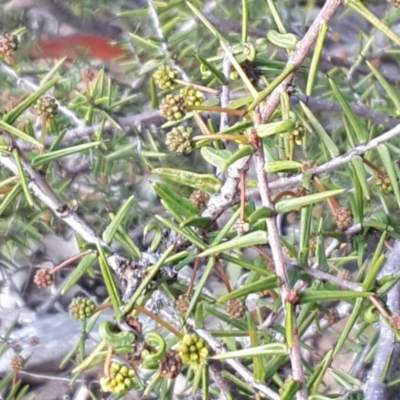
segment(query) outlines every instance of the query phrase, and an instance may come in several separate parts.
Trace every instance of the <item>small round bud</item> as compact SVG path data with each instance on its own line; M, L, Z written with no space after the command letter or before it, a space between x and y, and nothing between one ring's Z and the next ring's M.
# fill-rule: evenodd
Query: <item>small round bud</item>
M178 313L181 317L184 317L185 316L190 304L190 299L188 295L184 294L183 294L179 296L175 302L175 307Z
M185 100L182 96L174 94L170 94L161 100L160 111L162 116L170 121L178 121L184 118L186 113L186 109Z
M350 280L349 279L351 275L350 271L346 269L339 269L336 274L338 278L346 280Z
M93 82L96 77L97 73L96 71L90 68L84 68L81 73L81 77L83 82L88 83Z
M50 270L46 268L41 268L43 269L38 270L35 275L33 281L35 285L39 288L44 288L49 286L53 284L54 280L54 276L50 273Z
M135 381L134 379L135 375L134 371L123 365L115 362L113 362L110 368L109 376L103 376L100 381L101 388L103 392L110 392L114 394L122 394L134 388L135 386Z
M334 221L337 225L339 230L344 231L350 227L352 223L352 216L350 210L346 207L340 207L334 211L333 215L333 219Z
M245 301L241 299L233 299L227 301L225 309L231 318L237 319L242 318L245 316L247 309L245 303Z
M203 94L192 86L188 86L180 90L180 96L184 99L185 105L186 106L192 106L201 105L204 101L205 99Z
M177 351L170 349L165 353L164 357L160 360L159 369L159 373L162 377L170 379L175 379L179 374L182 368L182 360Z
M299 298L299 292L295 289L290 289L287 296L287 302L291 303L292 304L296 304L298 302Z
M376 183L376 184L381 191L385 193L391 193L393 190L393 186L392 188L391 182L388 176L387 175L383 175L381 176L377 176L375 181Z
M313 161L306 161L302 163L302 172L305 173L306 173L311 169L315 168L317 165L317 163Z
M11 360L11 366L13 371L18 371L23 369L25 361L23 357L19 354L14 354Z
M325 320L331 325L335 324L336 323L340 320L340 317L337 309L335 308L331 308L333 309L329 309L328 313L324 315Z
M176 70L175 70L169 66L165 65L161 65L155 72L154 71L153 78L156 84L161 90L165 90L174 89L175 85L175 84L174 80L178 78L178 74Z
M201 364L205 364L207 360L208 354L208 349L203 339L199 338L196 334L185 334L178 346L179 355L184 363L188 363L191 367L195 369Z
M189 127L178 126L168 133L166 139L166 144L169 150L176 153L180 155L184 154L188 154L192 152L192 148L191 139L193 136L193 129Z
M370 324L372 324L378 321L379 319L379 315L380 315L376 308L373 305L369 307L364 311L363 316L364 321Z
M296 121L295 128L292 132L291 131L290 137L293 141L295 144L300 145L302 144L302 140L304 136L305 132L305 129L303 125L300 121Z
M393 4L394 7L399 8L400 8L400 0L389 0L389 2Z
M207 203L208 202L210 197L209 196L206 192L199 190L194 190L189 199L192 203L196 205L200 210L205 208Z
M35 109L37 114L51 120L52 119L56 116L58 108L56 101L53 97L49 96L46 96L39 99L34 106L34 110Z
M396 312L391 315L389 319L390 324L392 327L393 328L397 330L400 330L400 312Z
M95 308L95 304L91 299L84 297L75 297L71 302L69 308L69 312L70 314L74 319L83 321L88 318L92 316Z
M3 35L0 35L0 57L5 57L6 59L10 58L14 55L18 48L19 43L18 40L17 36L7 33Z
M309 192L304 186L298 186L294 188L293 191L296 195L297 197L301 197L306 196L310 193Z

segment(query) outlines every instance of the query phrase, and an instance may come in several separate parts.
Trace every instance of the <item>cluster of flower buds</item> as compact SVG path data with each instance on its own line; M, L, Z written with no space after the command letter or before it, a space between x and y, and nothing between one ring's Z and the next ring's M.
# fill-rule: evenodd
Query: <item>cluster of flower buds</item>
M78 296L80 297L75 297L71 302L69 308L69 312L70 314L74 319L83 321L88 318L92 316L95 308L95 303L91 299L84 297L82 297Z
M133 369L130 369L126 366L115 362L111 364L109 376L105 376L101 378L100 383L103 392L110 392L114 394L122 394L134 388L135 384L135 373Z
M170 151L175 152L180 155L185 154L190 154L192 151L192 146L191 139L193 136L193 129L189 127L178 126L168 133L166 138L166 142L165 142L167 146Z
M384 176L378 176L376 179L376 184L382 192L387 193L391 193L393 190L390 179L389 178L387 175L382 175Z
M165 90L174 89L175 87L175 79L179 78L178 77L178 74L176 70L167 65L162 65L154 72L153 77L154 80L156 84L161 90Z
M162 100L160 106L160 111L163 117L171 121L178 121L184 118L186 114L185 100L182 96L175 94L169 94L164 98Z
M186 107L190 106L194 106L201 105L204 101L205 99L203 93L198 90L197 90L192 86L188 86L186 87L181 89L180 92L180 96L184 99L185 105Z
M344 231L350 227L352 223L352 215L348 207L340 207L334 211L333 215L333 219L336 224L337 224L339 230Z
M208 202L210 197L206 192L199 190L194 190L189 199L192 203L196 205L200 210L205 208L207 203Z
M190 299L188 295L184 294L183 294L179 296L175 302L175 307L178 313L181 317L184 317L185 316L190 304Z
M50 120L53 119L56 115L58 110L58 106L55 99L50 96L46 96L39 99L34 106L34 108L39 116L42 116Z
M39 288L44 288L52 285L54 281L54 276L53 276L48 268L42 268L37 271L34 277L34 284Z
M12 58L17 50L19 44L17 36L7 33L3 35L0 35L0 57L5 57L6 60Z
M160 360L159 369L159 374L163 377L169 379L175 379L179 374L182 368L182 360L179 354L176 350L171 349L165 352L164 357Z
M242 318L245 316L247 309L245 303L242 299L232 299L227 302L225 310L229 315L232 318L237 319Z
M209 353L209 351L204 340L195 334L185 334L181 341L179 343L178 348L179 354L184 364L189 364L195 370L200 364L205 364Z

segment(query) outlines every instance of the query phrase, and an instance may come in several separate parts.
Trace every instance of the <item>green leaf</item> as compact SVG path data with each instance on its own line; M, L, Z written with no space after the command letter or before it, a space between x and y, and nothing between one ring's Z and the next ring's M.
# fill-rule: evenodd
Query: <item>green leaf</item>
M238 208L224 225L212 242L210 246L212 247L217 245L226 237L233 226L237 221L240 215L240 208Z
M275 275L271 274L271 275L265 278L261 279L230 292L224 295L217 299L217 302L220 303L233 299L244 297L250 294L265 290L278 288L280 286L280 282L279 278Z
M105 321L100 324L99 328L99 332L100 336L107 344L107 345L111 345L117 348L118 347L131 346L135 341L135 336L132 332L126 331L115 331L115 326L109 321Z
M225 161L221 167L221 171L225 171L234 163L238 160L244 157L247 157L253 154L255 149L254 150L254 146L246 145L239 148L239 150L234 153Z
M172 245L166 249L166 250L162 255L154 266L148 268L146 276L142 281L139 286L134 293L129 301L124 308L125 313L129 313L132 309L144 290L148 287L150 283L165 264L166 260L174 250L174 246Z
M319 24L318 30L318 35L313 54L309 70L306 89L306 97L311 97L317 75L318 73L318 68L323 48L325 37L328 30L329 26L327 22L324 21Z
M36 156L33 160L33 165L36 166L65 157L74 154L79 153L98 146L102 143L100 142L93 142L91 143L86 143L50 152Z
M87 271L93 264L97 258L97 254L91 253L93 254L89 254L82 258L78 265L74 269L70 275L69 275L64 284L61 293L63 295L65 295L78 281Z
M219 132L219 134L227 134L240 133L244 132L247 128L249 128L253 126L253 122L251 119L247 119L233 125L229 127L223 131ZM233 108L235 107L230 107L229 105L229 108Z
M176 189L172 185L168 185L161 183L155 182L157 183L153 183L153 187L160 198L164 200L170 209L180 217L189 218L196 216L198 216L198 209L196 205L186 198L180 196Z
M308 107L302 102L299 103L308 120L314 128L316 133L321 141L327 149L331 157L333 158L339 155L339 150L330 137Z
M222 185L221 181L213 175L209 174L200 174L188 171L176 169L166 168L157 168L152 170L152 173L161 177L172 181L180 184L188 186L211 193L215 193L219 191Z
M352 312L350 316L347 321L346 326L342 329L342 333L334 349L333 358L339 353L346 341L351 331L353 326L357 320L360 316L363 302L363 298L358 298L355 302L355 304Z
M107 227L103 233L103 240L108 244L109 244L113 241L115 233L117 232L118 228L122 225L123 221L126 217L134 201L134 196L130 196L125 202L118 212L112 220L108 227Z
M209 62L198 53L195 53L195 56L198 61L205 66L205 67L216 79L221 85L227 85L228 83L227 79L226 78L222 72L216 68L213 64Z
M285 381L285 385L283 388L280 399L283 400L291 400L293 399L300 388L300 383L297 381L293 379L289 379L288 381Z
M281 214L286 213L293 210L297 210L305 206L313 204L341 194L345 192L345 189L337 189L335 190L331 190L319 193L317 193L297 198L293 198L282 200L277 203L275 207L276 213Z
M216 149L212 147L207 146L203 146L200 150L202 156L208 164L210 164L214 166L219 169L222 169L222 167L226 162L232 155L232 154L229 150L223 149Z
M0 121L0 128L22 140L23 140L36 146L41 149L43 148L43 147L42 143L37 140L33 137L20 130L16 128L4 121Z
M14 187L7 195L5 199L1 202L0 207L0 217L8 207L14 200L22 190L22 186L21 182L18 182Z
M197 17L206 27L212 34L220 40L222 39L221 35L219 33L215 28L207 19L191 2L187 1L186 2L186 3L192 11Z
M100 269L105 285L107 289L107 292L111 300L112 306L113 304L114 314L119 322L122 318L122 315L120 309L122 303L120 297L118 289L115 282L113 274L107 260L106 254L102 245L98 238L96 242L97 249L99 253L99 263Z
M14 157L17 168L20 181L25 197L26 200L30 207L33 207L34 203L33 200L30 190L28 186L28 180L25 174L19 154L19 152L17 149L13 149L12 153Z
M249 215L247 219L247 222L252 225L254 223L259 220L264 219L271 217L272 213L272 211L266 207L264 206L260 206L262 207L257 208L254 212Z
M131 237L130 237L122 226L118 226L118 230L115 234L115 240L121 244L129 253L132 257L138 260L142 258L142 254L140 250L136 244Z
M367 131L365 127L360 121L359 117L355 115L350 106L343 96L333 79L329 78L329 82L331 86L333 93L339 102L350 123L356 134L358 140L361 144L365 143L368 139Z
M241 40L242 44L246 43L247 42L248 34L249 13L248 2L248 0L242 0L242 29Z
M249 312L247 312L247 319L248 329L250 341L250 347L255 348L259 347L259 341L258 334L253 315ZM254 378L257 383L262 383L264 379L265 375L265 371L262 356L258 355L253 357L253 370Z
M389 177L397 202L398 206L400 206L400 190L398 182L398 178L394 169L394 161L393 161L388 148L386 144L381 144L377 149L379 153L381 159L385 167L385 171Z
M292 349L294 341L294 327L293 323L294 319L294 306L291 302L286 302L285 305L285 336L287 345L289 349Z
M365 292L337 290L324 290L306 289L300 293L299 302L300 304L311 302L331 301L340 300L348 300L371 296L375 293L371 292Z
M173 230L185 238L190 242L195 245L201 249L205 249L207 247L205 243L192 231L188 227L184 228L181 228L176 225L172 222L165 218L159 215L154 216L167 227Z
M22 113L34 104L41 96L58 82L59 78L55 78L45 84L41 87L34 93L29 96L12 110L3 117L3 122L6 124L12 125Z
M265 171L268 173L277 173L285 171L296 171L301 169L302 167L302 163L290 160L282 160L278 161L269 161L265 163Z
M280 120L282 121L270 122L272 123L262 124L258 125L257 130L257 135L260 137L265 137L277 134L280 134L293 131L295 127L295 125L294 121L290 120Z
M362 157L358 156L354 156L353 158L352 156L352 163L354 168L355 174L357 177L361 186L363 194L368 201L370 199L369 186L369 185L367 181L366 173L363 161L362 162Z
M211 219L207 217L196 216L192 216L184 220L180 223L180 227L184 228L182 227L190 226L199 228L204 229L210 224Z
M399 115L400 111L400 97L395 89L392 84L389 83L386 79L380 72L372 63L367 60L365 60L365 62L379 82L382 86L388 96L394 104L396 108L396 114Z
M224 360L234 358L245 358L252 357L260 355L287 355L288 350L285 344L277 343L271 343L269 344L263 345L251 348L248 348L240 350L228 352L220 354L210 357L210 359L217 360Z
M375 15L369 10L366 7L360 0L345 0L345 4L352 8L352 9L356 11L366 19L373 25L399 46L400 46L400 37L392 30L388 27Z
M264 231L255 231L242 236L235 237L235 238L228 241L215 246L211 247L199 254L199 257L204 257L217 254L250 246L266 244L268 239L267 238L267 233Z
M189 318L197 304L200 297L202 295L203 289L207 283L209 279L209 277L213 270L215 265L215 257L210 257L208 260L207 264L201 276L201 277L200 281L196 284L195 289L195 291L191 299L189 306L185 315L185 319Z
M265 98L271 94L273 90L281 84L287 77L293 73L295 69L294 65L289 65L286 69L281 72L268 86L267 88L258 93L257 97L253 101L248 108L248 112L249 112L255 109L261 102L265 100Z

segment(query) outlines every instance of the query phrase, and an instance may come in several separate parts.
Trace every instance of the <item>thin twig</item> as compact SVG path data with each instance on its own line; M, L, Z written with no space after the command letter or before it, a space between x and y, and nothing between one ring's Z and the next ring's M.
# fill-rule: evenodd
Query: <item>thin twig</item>
M86 139L92 136L96 132L100 130L105 132L115 130L115 125L108 121L104 123L99 123L89 126L81 126L68 130L58 148L66 147L75 143ZM116 120L121 128L128 128L134 125L139 129L141 129L143 125L149 126L153 124L159 126L166 121L160 114L159 111L151 111L135 115L130 115L118 118ZM37 148L36 146L22 141L17 141L18 146L22 151L29 151ZM56 139L47 135L45 143L46 147L50 147Z
M400 124L394 128L379 136L371 140L366 144L357 146L345 154L335 158L322 165L310 169L306 172L313 175L318 175L333 171L351 162L352 158L356 156L362 156L367 152L378 147L380 145L400 135ZM303 179L303 174L299 174L289 178L282 178L270 183L269 184L269 188L273 190L302 183Z
M163 32L161 24L158 16L157 11L153 4L153 0L148 0L148 3L150 15L153 21L154 27L156 31L157 35L161 41L161 45L164 53L167 56L172 67L177 70L183 80L189 82L190 78L183 69L174 59L171 55L171 50L169 46L168 41L166 37Z
M321 23L329 22L341 4L341 0L328 0L314 21L302 40L298 43L293 54L289 59L287 67L294 66L296 70L300 68L307 55L318 37L319 27ZM276 217L274 216L266 219L268 234L268 239L275 265L276 273L281 281L281 295L283 304L289 301L290 291L290 286L283 253ZM299 382L301 386L297 396L297 400L305 400L308 398L301 355L300 343L297 331L297 322L294 315L291 322L293 327L293 341L292 345L289 349L289 355L291 363L293 378ZM257 129L259 123L266 123L280 104L280 95L285 92L289 84L293 81L294 73L292 73L274 90L264 104L261 104L254 117L254 128ZM265 161L263 146L260 144L257 148L254 156L258 186L260 193L262 205L273 211L274 207L271 197L271 189L268 184L267 176L264 169Z
M226 363L230 365L241 378L249 385L269 398L273 400L279 400L280 398L279 394L276 393L265 385L256 383L251 372L243 366L240 362L235 359L227 359ZM210 333L205 330L201 329L196 329L196 333L205 340L210 347L218 354L222 354L225 353L224 346L213 337Z
M232 65L229 58L225 53L222 66L223 73L227 82L222 88L221 92L220 99L221 108L228 108L229 101L230 97L230 89L229 85L230 75ZM220 132L224 131L229 125L229 115L226 113L221 113L220 124Z
M363 388L364 394L364 398L376 400L386 400L394 398L395 394L391 392L386 383L396 378L397 370L397 362L400 351L400 346L396 338L395 332L381 316L379 323L380 329L380 333L373 364ZM389 255L378 277L381 278L385 276L392 276L399 271L400 259L400 242L396 241L393 247L393 251L389 253ZM387 308L393 313L400 312L400 283L397 283L389 292L387 296Z
M13 69L2 62L0 62L0 70L8 75L16 81L17 85L21 84L32 91L36 91L40 89L40 86L37 85L30 80L23 77L18 76L14 69ZM86 124L73 112L66 107L62 105L56 100L58 106L58 110L72 121L78 127L84 127Z
M355 291L362 292L363 290L362 286L356 283L343 279L331 274L325 272L318 269L307 268L303 268L304 272L305 272L309 275L319 280L331 282L347 289Z
M386 114L380 113L371 109L359 101L349 103L350 108L357 116L365 120L370 120L376 124L380 124L387 128L394 128L400 121L391 117ZM335 112L342 113L343 109L339 103L334 101L324 99L317 97L307 97L299 95L295 95L290 98L292 103L297 104L301 101L312 111L328 113L330 116L330 113Z

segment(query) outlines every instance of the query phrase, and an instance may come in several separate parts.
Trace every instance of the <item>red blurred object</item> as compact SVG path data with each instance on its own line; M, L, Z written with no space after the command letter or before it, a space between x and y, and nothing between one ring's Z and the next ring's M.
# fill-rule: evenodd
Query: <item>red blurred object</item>
M105 37L92 35L77 34L77 35L54 37L43 37L29 50L29 56L34 59L43 58L60 58L66 56L69 60L74 60L78 58L87 57L97 59L106 62L117 60L127 61L130 57L130 53L120 45L114 43L109 39Z

